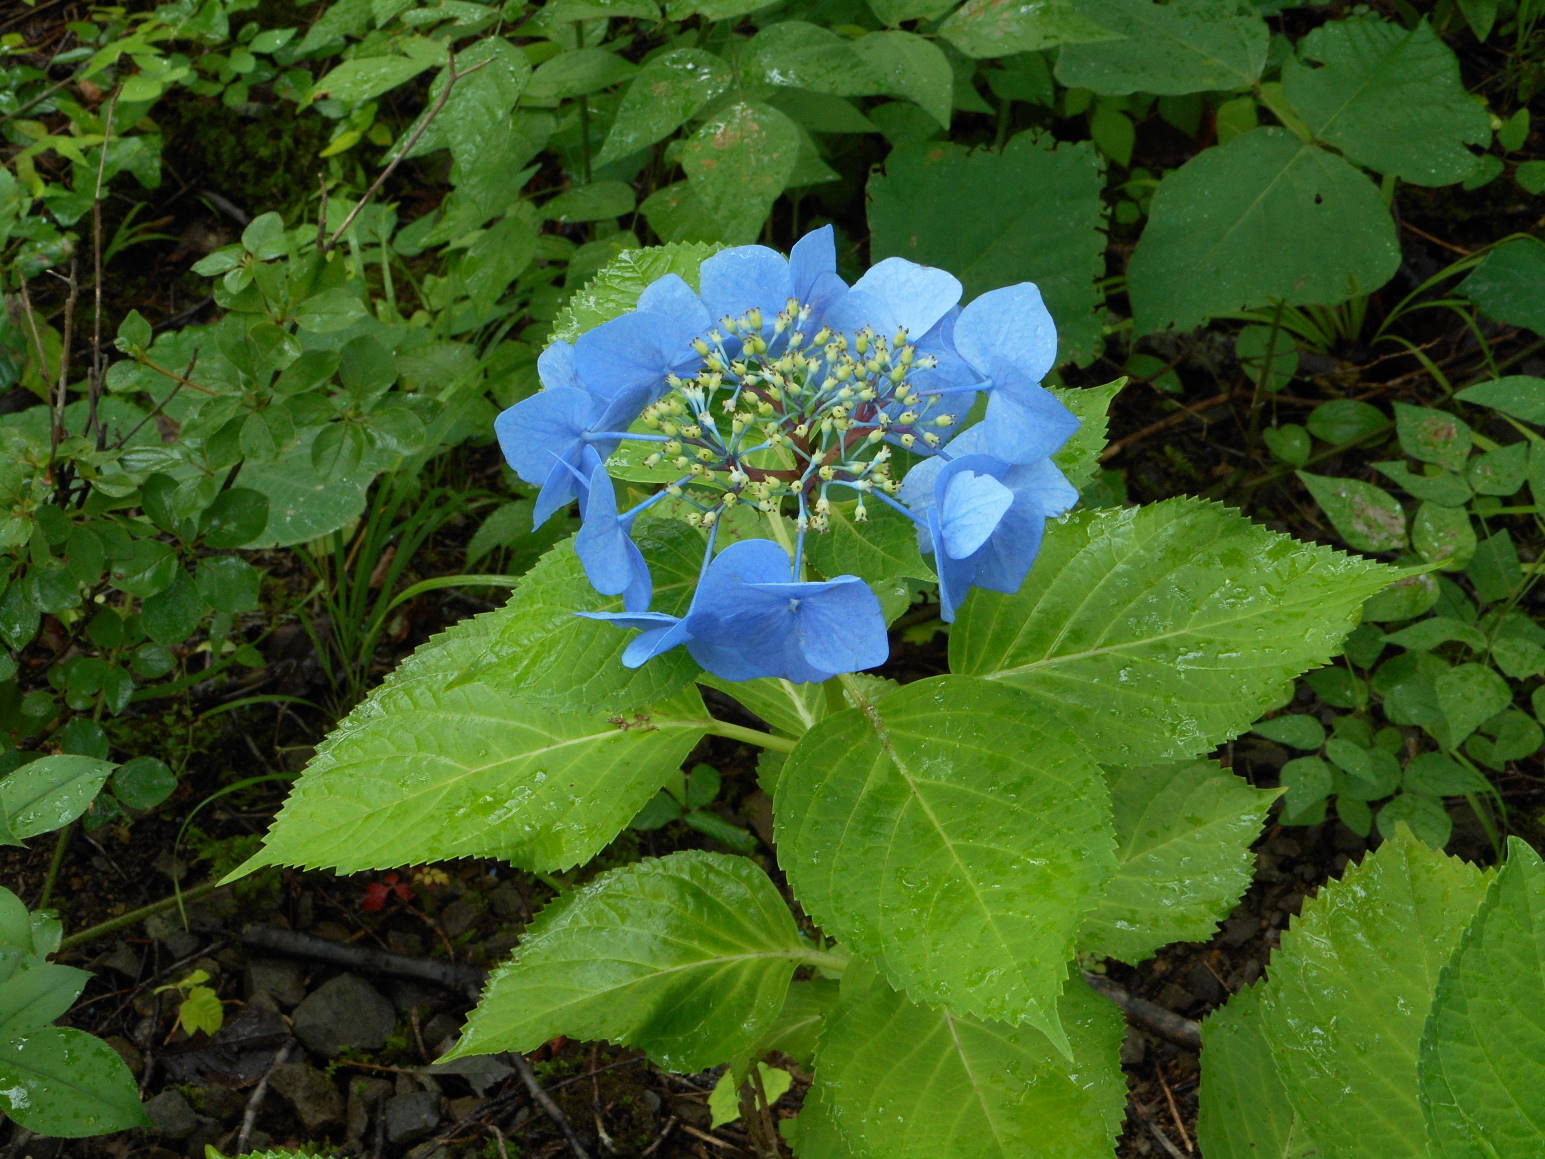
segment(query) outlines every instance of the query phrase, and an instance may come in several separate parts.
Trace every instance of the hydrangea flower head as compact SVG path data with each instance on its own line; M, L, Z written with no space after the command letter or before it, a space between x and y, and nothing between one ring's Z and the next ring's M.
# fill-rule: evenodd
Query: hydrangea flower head
M577 497L584 521L575 548L595 589L624 598L624 612L593 615L640 632L623 656L633 666L682 643L706 669L731 681L771 675L805 683L874 666L886 658L886 629L878 600L860 576L809 576L805 538L826 531L839 502L862 524L875 500L896 508L917 524L922 547L936 555L946 620L972 586L1017 588L1035 557L1046 518L1067 509L1070 490L1048 458L1078 426L1075 418L1039 382L1056 360L1056 331L1035 287L1026 283L985 294L961 308L961 284L949 273L893 257L880 262L850 287L838 276L831 228L801 238L787 257L760 245L726 249L702 262L696 291L674 274L649 284L632 310L544 353L538 364L544 390L506 410L495 423L502 449L521 479L538 486L537 521ZM680 618L649 611L651 584L647 565L630 537L636 518L666 497L706 538L702 575L689 611ZM620 509L606 462L625 439L650 445L642 465L670 483L628 510ZM718 530L729 519L741 524L747 512L768 520L772 538L741 540L714 554ZM981 392L988 394L986 419L961 432Z

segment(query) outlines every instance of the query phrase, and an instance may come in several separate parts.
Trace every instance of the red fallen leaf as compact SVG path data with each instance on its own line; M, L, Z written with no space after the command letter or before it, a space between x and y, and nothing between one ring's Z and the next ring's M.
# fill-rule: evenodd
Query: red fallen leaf
M366 887L361 907L366 912L374 912L382 910L390 896L394 895L401 901L406 902L412 899L412 887L406 882L400 881L398 873L394 871L386 874L381 881L371 883Z

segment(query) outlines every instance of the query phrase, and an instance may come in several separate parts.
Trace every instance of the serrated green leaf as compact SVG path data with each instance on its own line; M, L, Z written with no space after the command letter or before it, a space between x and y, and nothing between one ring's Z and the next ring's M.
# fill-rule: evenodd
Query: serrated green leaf
M95 798L115 766L110 762L83 755L51 754L25 764L0 779L0 811L7 819L11 832L16 838L25 839L61 828L81 815Z
M1316 138L1336 147L1357 163L1419 185L1436 186L1461 182L1471 173L1477 157L1465 146L1488 144L1491 134L1486 110L1465 91L1456 57L1424 19L1411 29L1380 19L1358 16L1321 25L1298 42L1299 62L1291 59L1283 67L1284 94Z
M1280 301L1292 305L1329 305L1376 290L1398 269L1399 251L1393 220L1373 182L1346 162L1280 128L1259 128L1204 151L1164 177L1154 195L1148 224L1129 263L1128 276L1137 332L1149 333L1170 327L1189 329L1211 317Z
M1049 391L1079 419L1079 429L1051 458L1074 486L1081 489L1099 470L1100 457L1106 447L1109 423L1109 408L1115 397L1126 385L1128 379L1124 377L1101 386L1072 388L1052 387Z
M1126 1085L1118 1062L1123 1023L1115 1008L1076 980L1062 997L1058 1014L1068 1033L1072 1064L1036 1029L967 1017L944 1009L914 1004L855 962L844 977L839 1004L818 1046L812 1095L819 1112L829 1116L856 1159L1078 1159L1111 1154L1123 1115ZM829 1159L830 1152L800 1148L811 1159Z
M829 716L806 733L779 774L774 800L779 858L801 904L822 927L858 952L875 957L887 978L920 1001L947 1003L952 1012L1028 1022L1065 1047L1055 1011L1078 926L1114 865L1109 794L1099 770L1068 738L1045 726L1033 700L1013 689L965 677L945 676L905 685L874 705Z
M615 869L555 901L526 929L514 959L494 972L458 1043L445 1059L510 1050L531 1050L559 1034L584 1039L602 1039L640 1048L663 1067L689 1072L720 1063L748 1046L773 1025L783 1006L795 968L812 956L777 888L752 860L689 850Z
M645 61L625 92L596 162L598 166L628 155L663 139L726 89L732 80L731 68L718 55L698 48L682 47L667 50Z
M1291 1103L1274 1064L1262 1022L1261 999L1266 984L1260 983L1234 994L1225 1005L1202 1022L1202 1065L1196 1140L1208 1159L1320 1159L1324 1155L1307 1133Z
M901 146L890 152L883 175L877 172L868 183L872 257L898 256L948 270L961 280L968 300L988 290L1028 280L1038 285L1060 332L1060 358L1086 362L1098 351L1102 333L1094 312L1099 300L1094 283L1103 270L1104 248L1101 161L1090 143L1059 144L1028 131L1013 138L1000 153L946 143L924 142ZM1008 187L1022 192L1006 199L997 192Z
M796 125L781 112L766 105L738 102L706 120L683 145L681 161L690 189L718 227L720 239L733 243L753 242L772 205L793 174L802 139Z
M975 592L967 600L949 641L952 670L1007 683L1033 694L1039 713L1069 726L1098 759L1108 764L1151 764L1190 758L1241 732L1276 699L1283 682L1329 659L1354 624L1362 601L1399 573L1372 563L1271 532L1226 508L1191 498L1178 498L1136 509L1085 511L1049 527L1039 558L1019 594Z
M1318 719L1306 714L1293 714L1255 723L1252 731L1271 740L1305 751L1317 750L1325 743L1326 735L1324 727Z
M621 656L633 634L613 625L576 615L580 611L621 610L621 598L600 596L591 588L571 541L567 539L543 555L522 580L509 606L488 627L482 652L460 671L443 674L445 682L477 681L498 686L528 701L572 710L578 707L609 711L638 709L673 695L699 671L684 649L673 650L634 670L621 665ZM649 563L654 581L654 611L683 615L697 583L702 560L702 535L679 524L651 520L636 528L634 538Z
M1117 843L1117 867L1094 911L1088 915L1078 936L1078 950L1135 965L1169 942L1206 940L1238 901L1253 878L1254 858L1251 850L1276 791L1259 790L1208 760L1170 766L1108 770Z
M350 104L364 103L405 83L429 68L444 62L446 51L445 43L420 36L410 36L398 42L398 51L391 54L344 61L323 75L312 88L309 100L314 100L324 94Z
M151 1124L139 1102L136 1079L120 1056L103 1041L77 1029L50 1026L10 1041L0 1055L0 1110L28 1130L55 1137L80 1138Z
M1076 0L1046 0L1032 4L1009 3L1005 0L967 0L939 27L939 34L969 58L1002 57L1067 45L1115 40L1122 36L1084 13Z
M247 870L265 864L325 865L341 873L463 856L494 856L537 871L561 870L594 857L663 785L704 732L705 714L695 693L624 715L553 707L521 697L499 682L470 681L448 688L429 680L413 680L371 697L369 714L354 714L324 740L299 778Z
M704 243L668 243L650 248L625 250L610 261L589 281L569 299L554 325L552 340L572 342L582 334L633 309L644 289L666 274L675 274L683 278L694 290L698 288L701 263L722 247Z
M1458 287L1487 315L1500 322L1527 327L1545 335L1545 243L1531 237L1519 237L1505 242L1490 252ZM1500 409L1508 409L1495 403L1488 403Z
M1325 1154L1427 1159L1425 1142L1412 1127L1422 1118L1417 1085L1417 1050L1441 969L1486 890L1486 876L1474 867L1430 849L1402 831L1306 903L1273 952L1262 1000L1262 1024L1291 1102Z
M1421 1043L1419 1069L1423 1109L1434 1154L1439 1159L1494 1159L1499 1156L1534 1154L1545 1145L1545 1056L1540 1049L1543 1033L1539 1016L1539 996L1545 992L1545 866L1529 846L1516 837L1509 840L1507 860L1438 979L1436 995Z
M1405 512L1397 499L1379 486L1354 479L1322 476L1299 470L1296 475L1303 482L1343 540L1354 549L1370 553L1400 550L1406 545Z
M1141 92L1170 95L1248 87L1260 77L1265 60L1270 32L1257 6L1244 0L1175 0L1163 5L1143 0L1079 0L1077 8L1121 39L1098 43L1072 43L1060 51L1055 75L1062 84L1108 94Z

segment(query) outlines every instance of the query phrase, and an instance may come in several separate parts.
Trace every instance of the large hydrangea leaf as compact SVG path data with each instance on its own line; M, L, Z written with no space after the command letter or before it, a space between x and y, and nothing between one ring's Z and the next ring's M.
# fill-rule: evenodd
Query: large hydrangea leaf
M1401 573L1384 566L1269 531L1220 505L1185 497L1133 509L1084 511L1050 527L1034 569L1018 594L975 592L967 600L949 641L952 670L1015 686L1033 697L1036 715L1068 726L1099 761L1114 765L1151 764L1193 757L1244 731L1272 702L1285 682L1329 660L1355 623L1363 601Z
M1386 1159L1427 1159L1417 1078L1418 1048L1440 974L1487 889L1486 875L1471 865L1434 851L1404 829L1308 903L1272 955L1262 999L1264 1032L1290 1100L1326 1155L1378 1155Z
M1545 1153L1545 1015L1540 998L1545 994L1545 865L1529 846L1515 837L1509 841L1508 858L1438 981L1435 1001L1422 1039L1419 1067L1421 1094L1434 1155L1440 1159L1465 1159Z
M943 1003L960 1014L1028 1022L1065 1047L1056 1012L1078 926L1114 865L1109 793L1098 767L1067 737L1045 724L1035 700L1009 687L962 677L939 677L897 688L880 701L826 717L807 732L779 774L774 800L780 861L804 909L831 935L876 961L888 979L918 1001Z
M302 774L259 851L240 871L267 864L326 866L344 872L459 856L499 856L536 870L558 869L590 858L615 836L664 782L703 733L705 713L696 692L685 688L697 668L685 657L665 656L636 671L623 668L619 659L629 634L573 614L578 607L618 607L591 591L567 542L538 562L507 606L457 625L419 648L333 730ZM663 526L639 537L656 566L657 594L665 606L684 606L696 574L695 532Z
M1209 760L1170 766L1106 770L1111 787L1117 843L1117 867L1094 911L1087 918L1078 940L1080 951L1136 964L1170 942L1206 940L1237 902L1253 878L1254 858L1249 848L1258 835L1276 790L1259 790Z
M1411 29L1367 16L1324 24L1304 37L1299 46L1300 63L1289 60L1282 71L1285 96L1316 138L1329 143L1360 164L1419 185L1438 186L1463 181L1474 168L1475 158L1466 145L1486 145L1491 135L1486 109L1464 90L1457 58L1424 20Z
M1374 183L1345 161L1280 129L1261 127L1205 151L1163 177L1152 201L1149 221L1128 265L1129 288L1137 333L1194 327L1215 316L1279 301L1292 305L1333 304L1378 289L1396 272L1400 256L1393 220Z
M695 291L698 287L701 263L722 247L703 242L675 242L644 248L625 250L612 259L569 299L554 322L552 340L572 342L584 333L635 308L641 294L651 283L668 274L675 274L683 278Z
M526 930L513 960L496 970L449 1058L511 1050L529 1051L559 1034L587 1040L606 1040L640 1048L663 1067L689 1072L726 1061L771 1028L781 1012L795 968L813 955L777 889L760 868L745 858L690 850L640 862L603 874L548 906Z
M1094 281L1104 272L1104 220L1101 162L1091 143L1057 144L1028 132L1014 137L1000 153L933 141L901 146L888 156L884 173L877 173L868 183L873 260L896 256L949 270L961 280L967 301L991 289L1025 281L1036 282L1059 329L1061 358L1087 362L1099 350L1100 328L1094 312L1099 300ZM1019 192L1010 199L999 194L1005 187Z
M1323 1159L1324 1154L1305 1129L1281 1082L1262 1023L1261 998L1265 985L1264 981L1237 993L1202 1023L1202 1078L1196 1140L1207 1159Z
M1059 53L1056 74L1061 84L1112 94L1145 93L1176 94L1247 87L1257 80L1264 66L1270 33L1257 5L1246 0L1171 0L1163 5L1146 0L1079 0L1077 7L1122 40L1067 44Z
M862 962L855 962L844 977L839 1005L820 1040L810 1101L815 1138L836 1133L854 1159L1081 1159L1110 1154L1123 1117L1126 1090L1119 1062L1122 1020L1116 1009L1081 983L1070 986L1059 1005L1060 1020L1069 1035L1072 1063L1040 1032L1029 1027L982 1020L916 1004L891 988ZM830 1152L798 1146L797 1153L810 1159L830 1159Z

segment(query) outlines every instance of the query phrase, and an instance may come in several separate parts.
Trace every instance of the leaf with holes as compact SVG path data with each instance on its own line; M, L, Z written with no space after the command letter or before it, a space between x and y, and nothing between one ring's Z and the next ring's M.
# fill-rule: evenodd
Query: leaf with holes
M1164 176L1152 199L1149 222L1132 255L1128 275L1136 329L1141 335L1170 327L1189 329L1212 317L1280 301L1290 305L1331 305L1378 289L1395 273L1400 261L1393 220L1375 185L1347 162L1278 128L1259 128L1204 151Z
M1437 186L1461 182L1474 170L1476 156L1467 146L1488 144L1491 134L1486 109L1466 92L1456 56L1424 19L1411 29L1366 15L1323 24L1298 42L1298 60L1289 59L1283 66L1283 93L1316 138L1329 143L1357 163L1418 185Z

